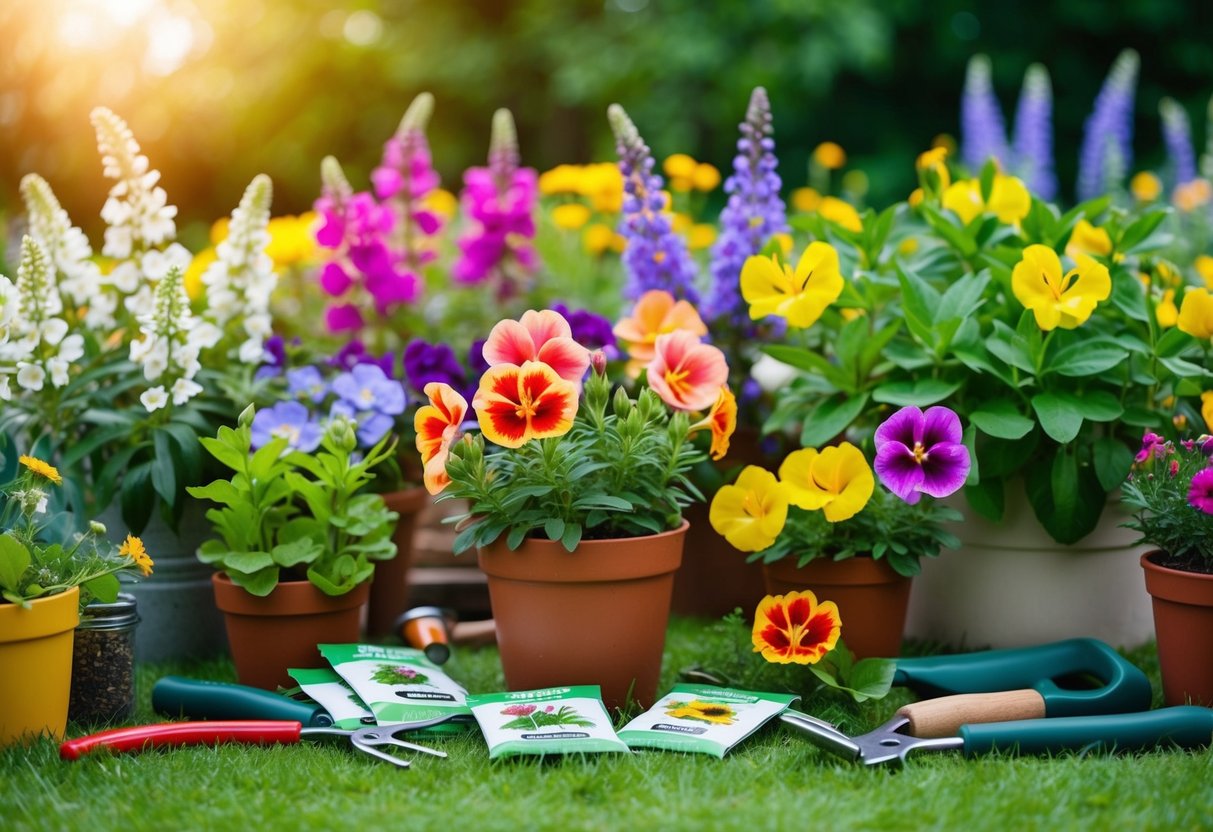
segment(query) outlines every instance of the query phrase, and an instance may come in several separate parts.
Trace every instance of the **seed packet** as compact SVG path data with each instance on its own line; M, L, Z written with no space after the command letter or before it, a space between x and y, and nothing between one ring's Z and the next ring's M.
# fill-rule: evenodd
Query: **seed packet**
M323 668L311 669L292 668L288 670L289 675L298 682L302 690L328 712L333 721L334 726L344 729L353 729L376 723L372 713L344 679L332 670Z
M422 651L410 648L359 644L322 644L317 647L333 668L352 688L373 713L378 724L382 725L428 719L445 715L470 713L466 703L467 691L447 676L438 666L426 659Z
M655 748L708 754L721 758L737 744L799 699L798 695L752 692L699 684L677 684L671 692L657 701L649 710L629 722L619 733L619 737L631 748Z
M589 752L627 752L628 748L616 735L601 699L599 686L575 686L530 691L469 695L467 701L488 744L490 759L523 755L541 755Z

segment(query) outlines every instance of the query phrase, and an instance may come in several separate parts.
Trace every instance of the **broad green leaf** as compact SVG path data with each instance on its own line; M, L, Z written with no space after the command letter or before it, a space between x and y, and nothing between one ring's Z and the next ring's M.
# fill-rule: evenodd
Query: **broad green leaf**
M245 574L249 574L276 564L270 553L258 551L247 551L245 552L232 552L225 557L223 563L224 570L232 570Z
M1109 422L1117 420L1122 416L1124 409L1117 398L1107 390L1095 390L1085 392L1081 394L1062 394L1062 398L1079 414L1086 419L1097 422Z
M1111 437L1101 437L1094 442L1092 451L1095 473L1100 485L1105 491L1110 492L1121 486L1127 477L1134 461L1134 453L1121 442Z
M582 536L582 525L575 523L571 523L567 525L561 538L562 545L567 551L572 552L577 548Z
M274 547L270 554L272 561L280 567L288 568L304 562L310 563L323 556L323 546L317 541L311 538L299 538L289 542L280 544Z
M225 466L235 471L243 471L247 461L247 456L237 448L219 438L205 437L200 437L199 441L208 452L213 457ZM226 428L229 434L234 433L230 428ZM222 437L224 429L220 429L220 434Z
M935 379L921 379L913 382L891 382L880 385L873 390L872 397L874 401L901 406L911 406L924 407L938 403L948 398L961 386L961 382L951 382Z
M28 547L9 533L0 534L0 587L14 591L18 589L22 575L29 566L31 561L31 556Z
M865 410L869 398L867 393L856 397L837 395L823 402L810 413L806 415L801 434L801 444L805 447L818 447L830 441L843 432Z
M234 584L241 587L254 596L263 597L269 594L278 584L280 569L276 566L271 566L250 574L236 572L228 572L228 576Z
M1078 456L1062 448L1050 459L1042 460L1024 469L1026 493L1037 519L1055 541L1065 544L1075 543L1095 529L1107 499L1090 465L1080 464Z
M1116 251L1128 253L1148 238L1153 231L1164 221L1170 212L1167 208L1148 212L1134 221L1126 228L1117 241Z
M1155 348L1155 354L1161 357L1174 357L1195 344L1196 340L1190 335L1184 332L1177 327L1173 327L1166 330L1157 341Z
M116 575L109 573L83 583L83 588L92 598L101 603L112 603L116 601L120 588L120 584Z
M150 468L150 462L143 462L127 470L122 479L120 494L123 520L132 533L139 534L146 527L155 503L155 492L152 487Z
M152 484L156 491L167 504L172 505L176 503L178 495L177 466L171 440L168 434L160 430L154 430L153 435L154 458L151 467Z
M1028 434L1036 424L1033 420L1023 415L1012 401L1005 399L999 399L986 402L969 416L970 421L985 434L1001 439L1016 440Z
M1031 403L1044 432L1057 442L1063 444L1071 442L1077 435L1082 426L1083 416L1076 411L1071 402L1061 396L1051 393L1040 393L1032 397Z
M971 509L977 514L993 522L1001 522L1005 509L1005 481L1001 478L987 477L982 479L979 483L966 485L963 492Z
M1120 365L1127 359L1128 353L1121 347L1107 342L1097 343L1078 341L1057 352L1047 363L1044 368L1044 373L1053 372L1070 377L1085 377L1096 376Z
M565 529L565 524L562 518L554 517L548 519L544 524L544 530L546 535L549 540L560 540L564 533Z

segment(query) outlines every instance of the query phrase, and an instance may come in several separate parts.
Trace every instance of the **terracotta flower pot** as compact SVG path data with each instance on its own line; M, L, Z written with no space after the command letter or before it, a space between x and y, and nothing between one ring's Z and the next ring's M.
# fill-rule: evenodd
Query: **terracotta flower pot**
M65 592L32 601L28 610L16 604L0 603L0 747L44 733L61 739L66 725L70 688L74 631L79 621L79 589L74 587Z
M1142 555L1140 562L1145 574L1146 589L1151 596L1164 698L1167 705L1194 704L1213 707L1213 575L1182 571L1157 565L1153 559L1162 553L1156 550Z
M713 529L709 522L708 504L694 504L683 513L690 524L687 534L685 550L687 554L675 576L672 606L672 612L681 615L719 618L739 607L748 619L752 618L757 605L764 595L764 578L761 564L747 562L746 557Z
M510 551L502 538L479 553L479 564L486 574L507 687L513 691L584 684L600 684L607 708L623 707L630 697L646 708L654 702L660 670L675 570L679 567L687 525L685 521L677 530L636 538L581 541L575 553L568 553L558 541L528 539L515 551Z
M387 493L382 495L387 508L400 514L393 537L397 548L397 555L389 560L375 562L374 578L370 588L367 622L367 635L374 637L382 637L391 634L393 621L408 608L409 586L409 573L413 559L413 538L417 514L429 501L429 494L423 486L410 489Z
M232 582L223 572L212 576L216 604L224 615L228 640L240 683L271 690L279 686L290 687L295 684L286 672L288 667L310 668L326 666L316 647L321 643L350 643L358 641L361 609L367 600L370 585L365 582L343 596L327 596L308 581L283 581L266 597L254 596Z
M796 567L796 557L789 557L764 566L767 592L773 595L808 589L813 591L819 601L832 601L837 605L842 624L841 638L857 658L878 657L897 657L900 653L912 580L895 572L885 561L864 557L854 557L839 561L819 559L811 561L803 567Z

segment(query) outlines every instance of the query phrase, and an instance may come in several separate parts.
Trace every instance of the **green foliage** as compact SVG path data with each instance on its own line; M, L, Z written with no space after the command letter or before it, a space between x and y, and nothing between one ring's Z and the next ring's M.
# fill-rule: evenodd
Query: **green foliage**
M446 467L452 482L438 499L459 498L470 500L470 511L458 521L460 530L454 542L454 553L488 545L504 534L510 549L516 549L528 535L559 541L571 553L583 538L612 538L651 535L678 527L684 507L703 496L686 475L705 456L688 441L689 420L685 413L670 413L657 394L646 387L634 400L620 387L611 396L611 384L605 377L591 372L572 428L562 436L527 442L521 448L487 451L480 434L453 445Z
M1135 512L1133 518L1123 525L1140 533L1140 543L1158 548L1166 559L1163 565L1188 571L1213 573L1213 516L1207 496L1213 488L1213 481L1193 489L1193 477L1209 469L1207 449L1213 450L1208 439L1175 443L1147 433L1142 449L1143 460L1134 465L1131 474L1121 487L1121 501ZM1193 503L1189 494L1198 490L1204 498L1200 505Z
M386 685L422 685L428 683L428 676L418 672L412 665L403 665L381 664L376 668L371 677L372 681Z
M536 730L543 727L553 727L569 725L584 727L593 727L594 723L580 715L572 706L562 705L558 710L549 711L536 709L528 715L518 717L500 726L502 729L521 730Z
M256 596L268 595L284 575L307 579L328 595L342 595L372 577L374 560L391 559L397 552L391 536L398 514L388 510L380 496L361 492L373 477L371 470L393 454L394 442L386 437L359 459L355 455L356 442L350 422L335 418L326 429L319 449L312 454L289 449L287 440L278 436L254 452L251 447L252 409L242 414L238 428L220 427L215 438L202 438L202 445L220 463L234 472L230 479L218 479L205 486L188 488L190 496L219 504L206 513L218 536L204 542L197 552L198 559L225 571L234 583Z

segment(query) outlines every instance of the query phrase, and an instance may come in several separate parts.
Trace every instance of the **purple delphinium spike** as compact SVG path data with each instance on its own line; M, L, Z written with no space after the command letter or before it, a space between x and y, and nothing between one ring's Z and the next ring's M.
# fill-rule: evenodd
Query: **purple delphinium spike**
M1119 184L1114 178L1117 174L1122 175L1132 164L1133 110L1139 63L1137 52L1125 49L1117 58L1097 97L1092 111L1084 124L1084 136L1079 159L1079 170L1076 191L1079 200L1084 201L1101 195Z
M574 341L589 350L603 350L609 359L619 358L612 322L608 319L585 309L570 309L566 304L558 302L549 305L549 308L558 313L568 321Z
M961 103L961 133L962 159L967 167L975 174L992 156L1005 166L1009 160L1004 117L992 86L990 61L986 55L973 55L968 64Z
M1195 157L1188 114L1182 106L1172 98L1164 97L1159 103L1162 133L1174 177L1173 185L1177 186L1192 181L1197 175Z
M1015 117L1013 154L1015 169L1024 180L1032 193L1046 200L1053 200L1057 194L1057 182L1054 170L1052 118L1052 92L1049 74L1041 64L1032 64L1026 70Z
M969 451L962 443L962 431L959 417L950 409L940 406L928 408L925 413L916 407L908 406L897 411L878 427L874 436L877 453L874 468L882 483L905 502L915 505L923 493L936 497L945 497L959 490L966 480L971 464Z
M765 88L757 87L752 92L745 120L740 125L741 136L736 143L738 152L733 161L733 172L725 182L724 189L730 197L720 216L720 235L711 252L711 272L713 280L702 316L709 321L726 319L735 326L744 329L753 327L748 311L739 294L740 272L747 258L759 253L772 235L786 230L786 209L780 194L781 181L777 171L778 162L775 155L770 105Z
M615 136L620 169L624 180L623 214L619 230L627 242L622 258L629 277L625 290L625 297L635 299L647 291L655 289L665 290L675 297L697 304L699 299L695 286L696 268L683 239L673 231L670 218L665 212L662 177L653 172L654 162L651 153L634 124L620 105L612 103L608 110L608 117Z
M537 174L534 169L519 167L519 152L514 122L509 110L499 109L494 115L487 167L468 168L464 176L465 185L461 201L464 213L472 220L472 228L458 242L462 254L451 271L455 280L463 284L494 283L497 297L503 299L512 297L523 291L538 266L538 259L532 242L535 235L534 211L538 195Z

